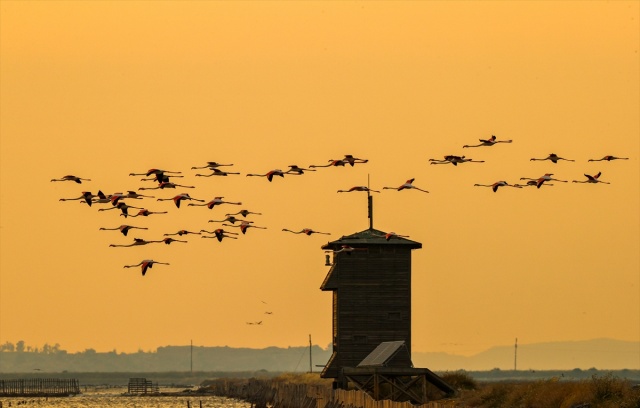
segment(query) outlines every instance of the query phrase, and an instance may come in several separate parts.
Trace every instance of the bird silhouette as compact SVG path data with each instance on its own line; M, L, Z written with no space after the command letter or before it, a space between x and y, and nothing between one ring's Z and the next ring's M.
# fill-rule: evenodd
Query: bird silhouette
M219 176L238 175L241 173L237 172L228 172L215 168L211 168L212 172L211 174L195 174L195 176L204 177Z
M153 175L162 175L166 173L171 174L181 174L181 172L179 171L171 171L159 169L150 169L146 172L142 173L130 173L129 176L148 176L146 177Z
M240 225L221 224L224 226L239 228L240 228L241 231L243 235L247 233L245 232L250 228L266 229L268 228L264 227L253 225L251 221L242 221Z
M355 251L367 251L367 248L355 248L348 245L341 245L341 248L338 250L328 250L324 252L337 254L338 253L345 253L348 255Z
M396 234L395 232L389 232L385 234L372 234L379 237L384 237L386 241L388 241L392 239L407 238L409 238L409 236Z
M189 206L206 206L209 208L207 209L212 209L214 206L224 204L240 205L243 203L239 202L233 202L225 201L221 200L225 197L215 197L214 199L204 204L199 204L189 203Z
M153 190L157 189L174 188L178 187L187 188L195 188L195 186L191 186L181 185L171 182L160 182L157 187L142 187L137 190Z
M148 268L152 268L154 264L170 265L171 264L152 260L144 260L139 263L134 265L125 265L124 268L130 268L134 267L141 266L142 277L143 275L144 277L146 273Z
M201 235L201 232L193 232L186 230L179 230L178 232L174 233L166 233L162 235L167 236L179 235L180 236L190 234L194 234Z
M554 153L550 153L546 158L531 158L530 161L542 161L549 160L553 162L556 165L558 161L562 160L574 162L575 160L563 158L559 156Z
M381 192L377 190L373 190L365 186L354 186L347 190L338 190L337 193L348 192L362 191L369 192L374 192L378 193Z
M281 170L280 169L276 169L268 172L264 174L248 174L245 176L250 176L265 177L267 178L269 182L271 182L274 176L278 176L283 177L285 173Z
M144 227L139 227L128 225L120 225L119 227L111 228L109 228L101 227L100 230L118 230L125 236L127 236L128 232L132 229L137 229L148 230L148 228Z
M239 219L232 215L227 215L227 216L225 219L221 220L210 220L207 222L231 222L231 224L235 224L235 222L241 222L243 221ZM252 221L246 221L249 222L254 222Z
M512 186L516 187L516 186L521 188L524 187L528 187L537 186L538 182L538 179L532 179L523 184L524 185L519 184L515 184ZM541 186L553 186L553 184L547 183L543 183L545 184L541 184Z
M215 238L220 242L225 238L237 239L238 238L232 235L239 235L236 233L226 231L223 229L217 229L213 231L200 230L202 231L200 232L210 233L208 234L213 234L213 236L207 236L205 235L200 238Z
M363 159L357 158L352 155L348 154L346 154L342 160L346 162L352 167L357 163L367 163L368 161L368 159Z
M537 189L538 188L540 188L543 184L544 183L550 181L567 182L569 182L565 180L561 180L550 177L553 176L553 173L547 173L542 176L538 178L534 179L530 178L522 177L519 179L524 180L535 181Z
M99 192L95 195L88 191L83 191L81 196L80 196L76 198L62 198L58 200L61 201L65 201L82 200L85 202L90 206L91 206L93 202L92 199L96 197L105 197L104 193L101 192L103 191L97 191Z
M226 216L235 215L241 215L244 217L245 217L250 214L258 215L262 215L262 213L252 212L248 210L244 209L236 213L233 213L225 214Z
M345 160L336 160L330 159L328 164L324 165L312 165L308 166L311 168L324 167L337 167L341 166L344 167L348 162Z
M125 194L124 193L123 198L137 199L148 198L155 198L155 196L149 196L140 194L134 191L127 191L127 194Z
M64 181L72 181L77 183L81 185L82 181L91 181L91 179L87 179L78 177L73 175L66 175L61 178L57 179L51 179L51 182Z
M487 139L478 139L481 143L477 145L464 145L463 148L468 148L486 146L492 146L498 143L512 143L512 140L496 140L496 136L492 134L491 138Z
M498 188L501 187L508 186L517 188L521 188L519 186L513 185L508 184L506 181L499 181L490 185L478 184L474 184L474 186L488 187L492 187L493 192L497 192Z
M185 200L189 200L201 202L204 202L204 200L194 198L190 197L188 193L183 193L178 195L177 195L172 198L159 198L156 200L161 201L168 201L173 200L173 201L177 208L180 208L180 205L181 201Z
M131 215L131 217L135 217L142 216L146 217L150 215L157 214L165 214L168 212L166 211L156 212L148 210L149 209L140 209L138 213L134 215Z
M422 189L417 187L412 184L415 179L416 178L411 178L404 183L398 187L383 187L383 189L391 189L395 190L400 191L407 189L412 189L420 191L427 193L429 193L429 191L425 190Z
M290 232L296 234L304 234L308 236L309 236L315 233L315 234L319 234L330 235L330 233L316 231L308 228L305 228L299 231L295 231L291 230L284 228L286 229L282 229L282 231Z
M612 155L607 155L600 159L591 159L587 160L590 162L595 161L604 161L623 160L628 160L629 158L620 157L610 156Z
M119 201L114 207L108 208L99 209L98 211L104 211L116 209L120 209L121 211L121 215L125 217L129 216L128 211L129 208L132 208L142 210L142 208L140 207L131 206L127 204L123 201Z
M592 184L599 183L609 184L611 183L599 180L601 173L602 172L598 172L596 175L592 176L593 175L584 174L587 178L588 179L583 181L573 180L574 183L594 183Z
M173 242L177 242L186 243L189 241L178 240L170 237L167 237L162 240L162 241L164 244L169 245Z
M212 169L212 170L218 167L227 166L233 166L233 164L223 164L216 162L208 161L206 166L199 167L193 166L195 167L191 167L191 169Z
M316 171L315 169L307 168L302 168L296 165L289 165L289 170L286 171L285 174L301 175L304 174L304 171Z
M466 158L466 156L446 155L443 160L433 159L429 159L430 164L446 164L450 163L456 166L459 164L468 162L475 163L483 163L483 160L475 160Z
M141 246L153 243L161 243L164 241L149 241L139 238L134 238L134 242L130 244L126 245L116 244L111 244L108 246L113 247L126 247Z

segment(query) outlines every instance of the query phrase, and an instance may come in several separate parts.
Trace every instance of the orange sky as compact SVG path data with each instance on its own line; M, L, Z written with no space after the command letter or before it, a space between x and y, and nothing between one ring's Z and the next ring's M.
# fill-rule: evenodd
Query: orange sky
M372 189L399 185L409 178L431 193L386 190L374 196L375 228L407 235L424 246L413 252L413 350L470 354L504 344L601 338L640 341L640 28L639 2L74 2L0 1L0 143L0 342L23 340L32 346L59 343L63 349L133 352L171 345L254 347L305 345L309 335L324 348L331 340L331 294L318 289L326 274L322 244L367 228L366 193L336 194L337 190L365 184L369 175ZM173 180L197 188L151 191L157 199L185 192L207 201L218 195L264 215L251 217L260 228L221 243L189 234L187 243L112 249L108 244L127 244L133 236L154 240L181 229L214 229L207 221L241 209L227 204L210 210L147 199L128 202L169 214L124 220L116 211L98 212L103 206L58 201L99 189L108 194L155 185L128 174L153 168L182 171L185 178ZM370 163L273 180L244 176L296 164L304 167L341 158L345 153L368 159ZM473 186L546 174L571 182L548 187L492 190ZM240 176L201 178L190 168L209 161L231 163ZM428 159L464 154L485 163L435 166ZM461 148L493 134L514 143L471 149ZM163 261L142 278L139 269L122 268L148 258ZM124 237L116 231L99 231L125 223L150 228ZM570 183L600 171L609 185ZM92 179L84 184L49 182L68 173ZM304 236L280 231L307 227L333 234ZM529 161L553 152L576 162ZM605 155L624 156L630 160L587 162ZM262 327L244 324L263 319Z

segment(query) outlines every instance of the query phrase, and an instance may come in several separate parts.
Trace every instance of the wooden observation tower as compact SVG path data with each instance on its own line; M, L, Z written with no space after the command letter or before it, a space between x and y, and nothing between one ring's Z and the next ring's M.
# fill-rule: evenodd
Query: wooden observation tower
M333 353L320 375L324 378L335 378L334 387L344 389L355 388L368 392L375 400L388 399L418 403L426 403L427 383L431 383L446 394L452 394L456 391L428 369L414 368L411 359L411 251L422 248L422 243L399 237L385 238L386 233L373 228L372 196L368 195L369 219L369 228L328 243L321 248L327 251L333 251L333 261L327 254L327 265L331 267L320 288L324 291L331 291L333 296L333 328L332 339Z

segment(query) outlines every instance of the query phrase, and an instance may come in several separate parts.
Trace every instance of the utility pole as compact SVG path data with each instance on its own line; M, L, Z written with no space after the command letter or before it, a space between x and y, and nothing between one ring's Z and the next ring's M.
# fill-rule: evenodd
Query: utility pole
M312 373L313 373L312 358L312 345L311 334L309 334L309 354L310 352L309 358L310 368L309 372Z
M518 370L517 369L517 346L518 348L517 341L517 337L515 340L514 358L514 371Z
M193 373L193 342L191 339L190 346L190 372Z

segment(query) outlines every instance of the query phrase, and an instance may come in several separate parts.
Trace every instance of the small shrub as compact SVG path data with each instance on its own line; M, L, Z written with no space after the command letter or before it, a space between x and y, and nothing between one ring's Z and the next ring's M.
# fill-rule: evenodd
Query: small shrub
M458 390L474 390L478 388L478 384L476 380L470 375L464 371L457 371L455 372L446 372L440 375L443 381L444 381L452 387Z

